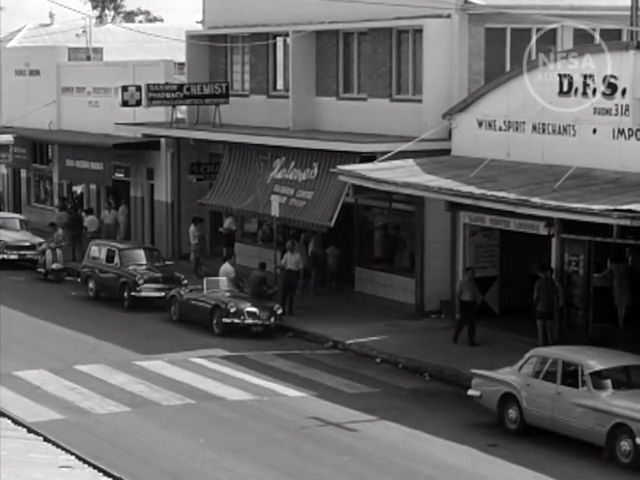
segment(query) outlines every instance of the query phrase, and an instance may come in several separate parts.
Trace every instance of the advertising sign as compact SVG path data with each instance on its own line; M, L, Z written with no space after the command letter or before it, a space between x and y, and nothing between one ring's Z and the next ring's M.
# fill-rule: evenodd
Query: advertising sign
M229 82L195 82L193 83L169 83L145 84L146 94L146 102L147 106L152 107L160 106L164 107L171 106L199 106L229 104Z

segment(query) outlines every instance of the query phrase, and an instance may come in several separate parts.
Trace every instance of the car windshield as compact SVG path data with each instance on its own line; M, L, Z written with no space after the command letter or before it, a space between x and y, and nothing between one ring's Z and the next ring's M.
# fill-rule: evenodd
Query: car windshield
M591 381L594 389L597 391L617 391L640 390L640 363L595 371L590 374Z
M13 218L5 217L0 219L0 229L3 229L17 231L21 231L28 230L28 226L27 222L23 219L19 218Z
M164 260L157 249L147 248L132 248L121 250L120 255L121 263L123 266L132 265L143 265L164 263Z
M233 291L236 289L232 284L227 277L208 277L203 280L203 288L205 292L216 291Z

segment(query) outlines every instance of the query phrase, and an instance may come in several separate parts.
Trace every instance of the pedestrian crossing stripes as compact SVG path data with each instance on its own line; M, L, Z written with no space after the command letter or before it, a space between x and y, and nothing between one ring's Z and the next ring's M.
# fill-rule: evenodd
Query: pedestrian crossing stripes
M180 407L208 401L265 401L280 398L296 399L315 395L320 391L360 394L379 391L365 383L394 385L375 378L377 368L366 362L358 363L358 359L338 359L334 365L329 358L315 363L305 355L281 355L263 353L242 357L198 357L167 359L146 359L109 365L98 363L76 365L53 373L45 369L22 370L3 375L0 390L0 408L27 422L39 422L59 420L83 413L104 415L130 412L145 405L159 407ZM345 378L339 373L346 364L354 377L364 379L364 383ZM282 381L275 378L299 378L305 387L294 386L296 380ZM313 384L323 385L326 389L314 389ZM386 374L392 381L391 372Z
M129 408L114 401L108 399L74 383L42 369L15 372L15 375L25 380L55 396L59 397L72 403L92 413L99 414L105 414L130 411Z

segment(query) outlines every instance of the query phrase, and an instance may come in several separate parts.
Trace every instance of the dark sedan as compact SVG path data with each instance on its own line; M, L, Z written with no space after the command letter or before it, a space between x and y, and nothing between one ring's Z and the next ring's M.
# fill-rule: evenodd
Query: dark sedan
M208 326L215 335L223 335L234 329L246 329L256 332L273 333L282 319L283 310L279 304L269 300L260 300L251 298L231 285L227 278L205 278L202 286L185 286L176 289L170 293L168 298L170 319L175 322L184 321L190 321Z
M172 262L165 261L157 248L128 242L101 240L94 240L89 245L80 269L80 280L86 285L88 297L95 299L102 295L118 298L125 309L131 309L137 301L148 300L156 300L165 301L171 291L177 287L187 285L188 281L182 274L175 272Z

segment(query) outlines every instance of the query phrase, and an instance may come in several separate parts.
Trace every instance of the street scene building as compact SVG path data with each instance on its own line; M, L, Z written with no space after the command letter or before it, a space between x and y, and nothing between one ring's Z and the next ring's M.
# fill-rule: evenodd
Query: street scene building
M5 17L25 8L18 0L0 7L0 409L2 444L0 476L28 474L46 478L73 471L79 478L291 480L305 479L632 480L640 462L640 0L180 0L180 11L198 7L191 23L173 23L177 4L168 0L42 0L51 10L48 23L35 24L29 11L6 28ZM55 21L60 10L76 19Z

